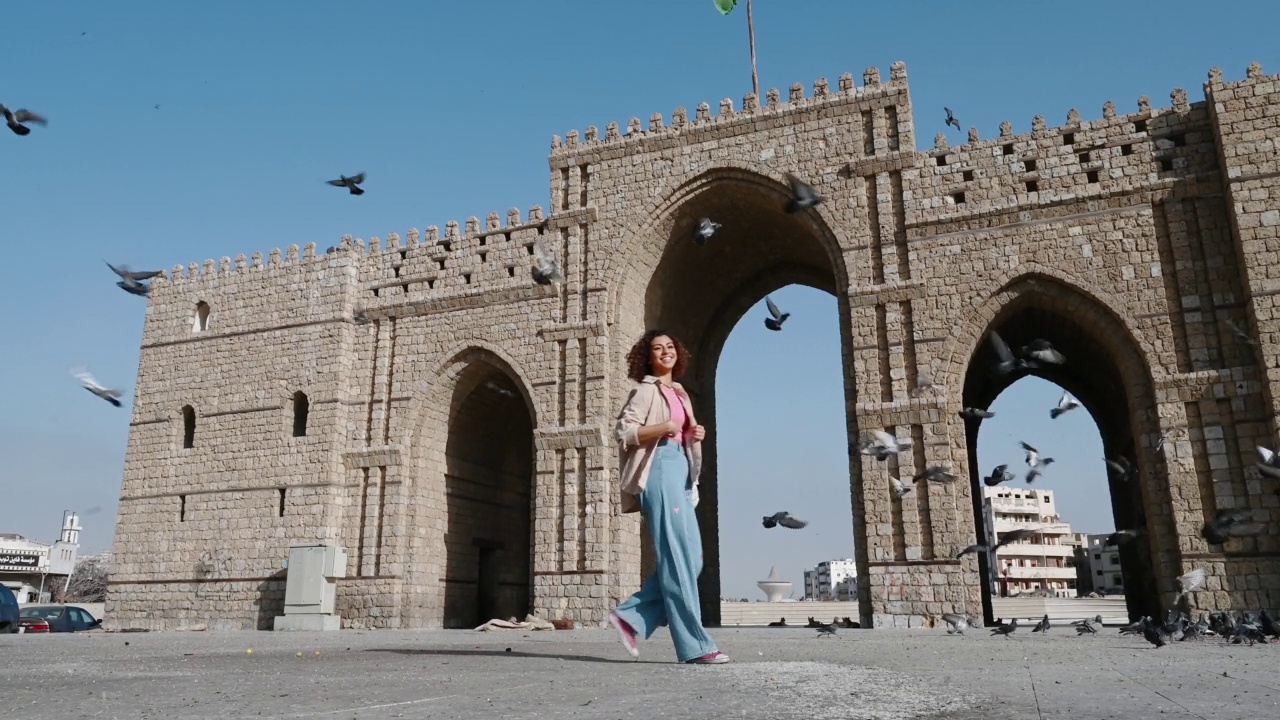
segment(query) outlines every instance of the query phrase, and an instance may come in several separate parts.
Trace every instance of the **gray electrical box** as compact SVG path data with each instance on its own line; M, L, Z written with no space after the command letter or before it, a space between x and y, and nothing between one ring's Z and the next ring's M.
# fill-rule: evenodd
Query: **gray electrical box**
M317 544L291 546L288 561L285 592L284 615L275 617L275 630L318 630L339 629L341 619L335 614L336 578L346 577L347 554L344 548L334 545Z

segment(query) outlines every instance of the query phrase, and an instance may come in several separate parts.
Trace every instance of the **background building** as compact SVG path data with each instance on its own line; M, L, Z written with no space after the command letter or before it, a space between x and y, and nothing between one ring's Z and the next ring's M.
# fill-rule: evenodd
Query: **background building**
M1085 545L1085 535L1071 532L1069 523L1062 521L1056 510L1053 491L1044 489L1024 489L1005 486L984 487L984 523L987 535L986 543L991 546L1006 533L1019 528L1033 528L1041 531L1038 537L1000 547L991 566L995 569L993 595L1003 597L1014 596L1039 591L1060 597L1073 597L1077 596L1076 548Z
M1077 590L1081 596L1094 592L1107 595L1124 595L1124 585L1119 548L1115 546L1107 547L1104 542L1109 535L1105 534L1091 534L1087 536L1087 545L1076 549Z
M856 600L856 588L857 566L853 558L822 561L813 569L804 571L804 599L809 600Z
M10 588L15 594L19 603L45 602L50 599L53 587L63 588L75 565L79 546L79 534L81 530L77 513L66 511L63 515L62 527L59 540L51 545L42 544L13 533L0 533L0 583Z

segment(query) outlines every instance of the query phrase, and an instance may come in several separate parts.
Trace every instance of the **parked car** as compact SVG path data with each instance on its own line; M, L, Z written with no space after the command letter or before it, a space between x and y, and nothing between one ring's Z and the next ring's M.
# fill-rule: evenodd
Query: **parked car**
M25 633L72 632L91 630L100 627L101 620L96 619L88 612L78 607L61 605L31 605L20 609L19 623Z
M19 605L13 592L6 586L0 584L0 634L19 633Z

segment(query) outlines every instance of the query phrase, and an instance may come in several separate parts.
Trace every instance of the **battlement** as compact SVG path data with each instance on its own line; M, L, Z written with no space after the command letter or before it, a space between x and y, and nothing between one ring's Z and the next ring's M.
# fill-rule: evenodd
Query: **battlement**
M719 113L712 117L710 104L704 101L698 105L692 119L684 107L678 107L673 111L668 126L661 112L650 114L646 130L639 117L631 117L624 134L620 134L617 122L608 122L602 138L595 125L589 126L581 136L576 128L567 132L563 141L559 135L552 135L551 158L556 158L594 149L600 146L659 137L668 137L710 126L734 123L750 123L763 117L776 116L840 104L852 100L888 96L905 90L907 83L906 64L900 61L892 64L888 83L881 83L879 68L871 67L864 70L862 87L855 86L853 74L847 72L839 76L837 88L832 92L825 77L814 80L812 95L806 98L803 85L797 81L790 86L788 100L782 103L778 88L768 88L763 105L754 92L744 95L741 110L735 110L733 100L727 97L719 101Z
M403 261L408 251L420 249L437 262L459 255L471 239L482 245L486 237L494 235L509 235L514 232L543 226L546 222L541 205L530 207L527 220L522 218L520 210L513 207L506 212L505 224L497 211L488 213L483 226L476 216L469 217L461 228L456 220L447 220L443 237L436 225L429 225L423 235L415 228L408 230L403 247L398 233L387 234L385 248L378 237L371 238L367 245L363 240L346 235L336 244L318 256L316 243L310 242L303 246L300 256L298 244L289 245L283 253L279 248L273 248L267 253L265 263L262 251L255 252L247 258L243 253L233 259L224 256L218 261L207 259L201 264L193 262L187 266L175 265L170 272L163 272L152 281L155 287L191 280L205 280L267 269L295 266L300 262L339 253L345 256L375 259L388 253L397 253L397 257Z
M1153 108L1147 95L1138 97L1136 113L1117 115L1115 102L1104 102L1101 118L1085 121L1075 108L1068 111L1065 124L1050 127L1042 115L1033 117L1030 132L1015 135L1010 121L1001 122L997 138L981 141L977 128L969 127L966 143L950 147L944 132L936 134L933 148L920 151L914 200L907 208L912 223L931 222L982 212L998 212L1017 207L1049 204L1178 182L1216 182L1217 150L1207 102L1190 102L1184 88L1174 88L1169 107ZM1220 69L1211 69L1205 93L1213 82L1222 83ZM1261 77L1261 67L1255 63L1249 68L1248 82Z

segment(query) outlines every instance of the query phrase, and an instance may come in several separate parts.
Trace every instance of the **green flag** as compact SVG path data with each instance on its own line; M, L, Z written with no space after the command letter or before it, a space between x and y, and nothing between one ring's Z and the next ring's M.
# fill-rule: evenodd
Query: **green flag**
M716 7L723 15L729 14L736 5L738 0L713 0Z

